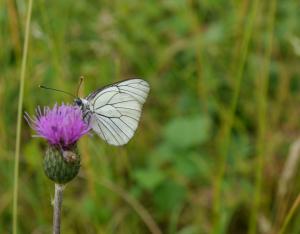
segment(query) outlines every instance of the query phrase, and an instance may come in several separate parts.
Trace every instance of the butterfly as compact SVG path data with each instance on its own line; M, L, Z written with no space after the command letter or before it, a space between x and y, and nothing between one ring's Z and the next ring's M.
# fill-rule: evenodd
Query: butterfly
M141 79L135 78L108 85L93 92L85 98L76 98L74 101L75 105L79 106L82 111L84 121L89 124L94 132L110 145L120 146L126 144L133 136L138 126L141 115L142 107L146 100L150 90L149 83Z

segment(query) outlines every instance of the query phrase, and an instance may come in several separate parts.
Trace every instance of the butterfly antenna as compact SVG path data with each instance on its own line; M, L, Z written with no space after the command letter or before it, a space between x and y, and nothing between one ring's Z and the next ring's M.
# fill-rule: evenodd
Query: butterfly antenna
M80 79L79 84L77 89L77 93L76 94L78 98L79 94L80 88L83 82L84 78L84 76L80 76Z
M62 90L54 89L56 88L51 88L41 85L39 85L40 88L54 91L61 92L76 98L77 97L72 94L68 92Z

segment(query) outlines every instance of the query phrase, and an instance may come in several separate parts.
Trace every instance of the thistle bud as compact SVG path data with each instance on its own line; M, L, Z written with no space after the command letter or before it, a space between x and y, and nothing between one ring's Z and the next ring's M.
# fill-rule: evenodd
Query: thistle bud
M75 178L79 171L80 167L80 156L78 152L77 147L75 146L70 150L61 150L49 145L46 151L46 153L43 161L43 165L44 171L48 178L55 182L59 184L64 184L70 181L74 178Z
M37 115L32 119L27 113L25 117L30 126L37 132L37 136L47 139L49 144L43 161L43 165L45 173L50 179L59 184L64 184L70 181L78 174L80 167L80 157L76 144L79 139L91 129L82 119L82 112L78 107L74 106L63 105L59 106L55 105L52 109L48 108L44 108L43 111L39 108L37 110Z

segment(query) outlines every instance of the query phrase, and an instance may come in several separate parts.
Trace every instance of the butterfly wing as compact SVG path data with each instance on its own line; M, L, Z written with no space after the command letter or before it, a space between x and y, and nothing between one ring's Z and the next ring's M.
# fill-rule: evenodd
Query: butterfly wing
M141 114L142 107L146 100L150 89L149 85L146 81L139 79L131 79L107 86L89 95L87 99L89 102L89 108L91 112L91 125L93 130L103 139L108 143L117 146L126 144L133 136L136 130Z

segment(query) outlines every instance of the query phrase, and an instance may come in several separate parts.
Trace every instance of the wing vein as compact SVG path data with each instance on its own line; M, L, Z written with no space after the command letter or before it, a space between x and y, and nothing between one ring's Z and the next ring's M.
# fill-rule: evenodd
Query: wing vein
M146 94L146 96L148 92L147 92L144 90L140 88L132 86L129 84L127 85L119 85L119 87L128 87L139 90L140 91ZM148 86L143 86L146 87ZM127 89L126 91L128 91Z
M102 135L103 135L105 141L107 141L106 137L101 127L101 125L99 125L98 121L97 124L100 130Z
M142 79L134 78L109 85L97 90L86 97L86 100L89 101L89 107L87 112L83 112L83 119L88 122L90 122L94 131L109 144L118 145L122 145L126 143L131 139L135 132L141 115L143 105L146 100L150 88L148 83Z
M102 122L100 123L108 130L111 135L116 141L118 144L121 144L115 136L111 130L112 129L110 129ZM106 123L105 120L104 122ZM107 140L107 142L108 142L108 141Z
M104 122L112 128L119 137L121 140L122 142L123 140L123 138L122 137L116 129L116 128L112 126L109 122L105 121L107 120L102 118L104 117L100 117ZM124 132L120 129L125 135L127 137L128 137ZM113 121L111 122L115 125ZM109 120L111 119L107 117ZM118 143L120 143L119 140Z

